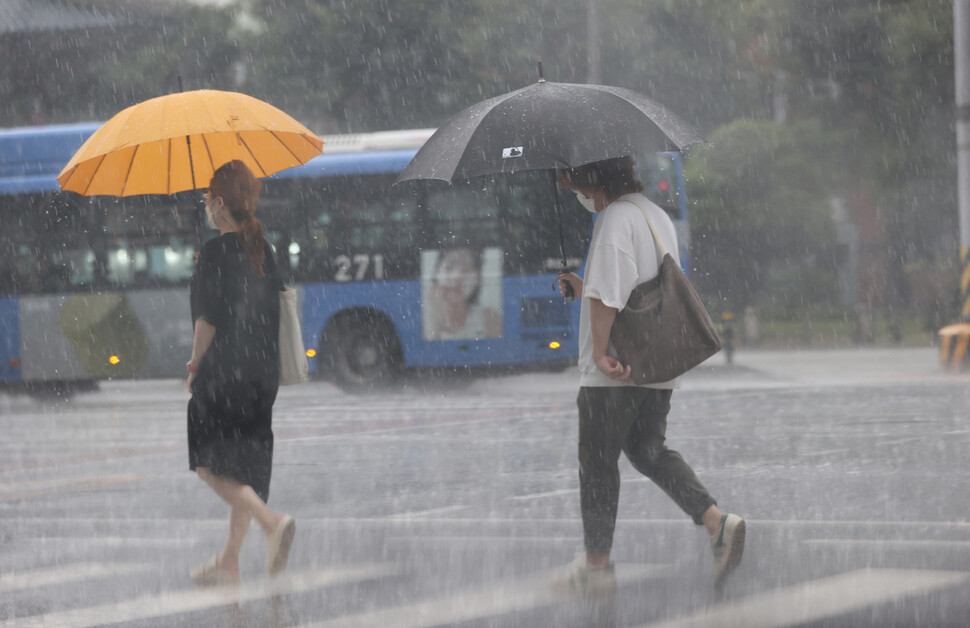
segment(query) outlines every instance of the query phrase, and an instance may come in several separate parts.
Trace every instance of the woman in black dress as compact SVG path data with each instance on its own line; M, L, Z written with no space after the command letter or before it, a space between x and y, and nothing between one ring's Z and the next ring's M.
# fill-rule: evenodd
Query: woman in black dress
M194 340L187 384L192 395L188 408L189 466L231 507L228 539L221 553L191 571L191 578L199 585L235 584L239 582L239 554L251 521L255 518L267 536L266 569L273 576L285 567L295 530L294 518L271 510L267 505L273 455L272 409L278 391L279 367L278 357L279 293L282 282L272 249L263 236L263 226L254 216L261 184L242 161L232 161L220 167L211 179L206 202L208 225L221 233L203 245L191 283L190 301L194 326Z

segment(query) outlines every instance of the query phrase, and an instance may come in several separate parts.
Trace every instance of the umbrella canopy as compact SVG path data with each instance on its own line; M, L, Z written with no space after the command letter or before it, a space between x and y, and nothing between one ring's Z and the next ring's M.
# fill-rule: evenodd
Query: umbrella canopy
M460 112L444 123L424 145L398 178L398 182L416 179L437 179L447 181L491 174L542 169L570 168L602 160L653 151L685 148L704 142L704 138L683 121L654 100L631 90L609 86L547 82L541 80L533 85L481 102Z
M302 164L321 153L323 142L307 128L280 110L262 101L240 93L211 90L201 90L173 94L149 100L130 107L115 115L93 134L73 156L57 178L62 188L84 195L129 196L147 194L171 194L207 186L215 170L226 162L237 159L244 161L257 177L265 177L284 169Z

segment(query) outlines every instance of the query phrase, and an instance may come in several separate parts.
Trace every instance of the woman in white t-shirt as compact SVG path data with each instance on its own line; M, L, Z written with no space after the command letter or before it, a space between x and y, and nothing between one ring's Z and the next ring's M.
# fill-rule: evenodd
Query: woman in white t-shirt
M619 362L610 343L610 332L617 312L624 307L634 287L658 276L659 269L658 253L644 213L649 215L667 249L676 257L678 248L675 227L665 212L640 193L643 189L635 174L633 158L622 157L558 172L559 186L575 192L581 205L597 216L587 257L585 281L573 272L558 277L564 295L567 283L581 300L579 366L581 377L578 399L579 421L580 494L586 552L554 579L553 585L558 590L583 593L601 593L615 590L616 582L610 555L618 503L620 480L617 462L622 450L635 468L665 491L698 525L704 525L710 534L714 560L715 585L719 587L728 573L740 562L745 538L745 521L736 515L724 514L681 455L665 446L666 422L675 381L639 386L630 382L630 367Z

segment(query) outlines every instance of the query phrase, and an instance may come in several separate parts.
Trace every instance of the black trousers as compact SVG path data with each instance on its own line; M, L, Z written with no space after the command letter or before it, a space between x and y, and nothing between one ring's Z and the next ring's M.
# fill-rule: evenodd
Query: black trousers
M621 451L625 453L634 468L654 482L700 526L701 516L715 502L681 455L665 446L665 432L672 391L637 387L581 387L577 400L579 411L579 436L580 490L585 546L588 551L606 552L611 549L617 512L620 484L618 461Z

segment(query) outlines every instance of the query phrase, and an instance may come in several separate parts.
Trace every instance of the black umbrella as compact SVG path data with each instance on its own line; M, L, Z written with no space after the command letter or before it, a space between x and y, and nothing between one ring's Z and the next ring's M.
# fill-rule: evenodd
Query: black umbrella
M631 90L609 86L547 82L542 78L535 84L479 103L460 112L445 122L420 149L398 178L397 182L424 179L451 181L479 176L530 170L550 170L557 214L561 212L555 176L555 169L572 168L607 159L663 150L680 150L705 141L693 128L654 100ZM561 270L567 269L560 221Z
M693 128L654 100L631 90L608 86L548 82L541 80L533 85L481 102L458 113L443 124L422 147L398 178L398 182L417 179L435 179L449 181L479 176L528 170L571 168L606 159L663 150L680 150L705 141Z

